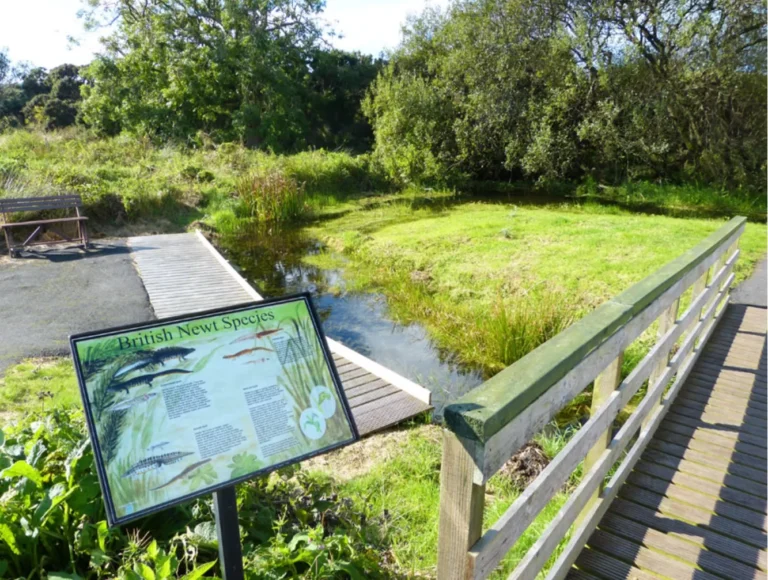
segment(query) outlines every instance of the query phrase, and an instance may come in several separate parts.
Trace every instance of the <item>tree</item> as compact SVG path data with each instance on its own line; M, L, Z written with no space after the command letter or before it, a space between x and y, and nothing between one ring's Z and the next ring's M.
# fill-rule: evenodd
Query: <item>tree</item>
M322 75L328 71L326 57L320 57L322 29L314 18L324 6L321 0L138 0L93 1L90 22L112 19L118 30L107 39L105 53L87 69L83 113L85 121L106 134L124 130L187 141L200 131L220 140L238 139L249 145L283 151L304 148L309 139L320 146L327 143L311 105L330 106L326 100L316 98ZM359 104L353 104L346 122L354 119ZM337 93L331 99L347 106L348 102ZM370 64L353 56L363 69Z
M476 179L529 177L547 181L590 175L611 182L633 177L704 180L732 187L765 185L766 134L765 5L757 0L556 0L544 3L533 0L468 0L455 3L447 12L429 10L409 23L403 42L372 87L365 109L375 131L375 153L392 175L409 181L468 177Z

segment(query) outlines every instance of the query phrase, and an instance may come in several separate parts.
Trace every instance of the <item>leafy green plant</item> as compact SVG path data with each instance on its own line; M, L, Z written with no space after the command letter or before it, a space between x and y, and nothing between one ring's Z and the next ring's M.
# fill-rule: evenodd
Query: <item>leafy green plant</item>
M45 415L32 414L0 431L0 577L51 578L118 578L126 580L183 578L190 580L217 573L217 536L209 497L158 513L120 528L108 528L84 420L80 411L57 409ZM390 577L392 571L380 555L386 551L378 519L366 518L351 500L334 494L332 482L291 467L237 486L243 549L251 578L309 577L316 578ZM260 466L253 456L241 455L233 463L233 467L249 472ZM204 468L195 477L207 478Z

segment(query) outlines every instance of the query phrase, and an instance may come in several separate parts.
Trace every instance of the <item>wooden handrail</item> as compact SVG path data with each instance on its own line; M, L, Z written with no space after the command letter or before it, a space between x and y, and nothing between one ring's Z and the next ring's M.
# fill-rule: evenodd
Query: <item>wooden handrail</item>
M553 522L516 568L513 578L534 578L572 526L572 539L549 574L553 578L563 577L657 426L725 307L738 254L737 245L747 219L734 218L703 242L611 300L453 404L446 407L442 470L438 574L440 578L486 578L584 459L583 479ZM591 417L566 446L487 532L481 532L485 483L524 444L576 396L594 381L595 385ZM619 381L623 351L658 319L657 342L626 378ZM617 415L647 381L649 390L639 405L615 436L610 430ZM638 432L638 437L608 486L602 485L608 471ZM679 298L693 286L691 305L678 317ZM682 340L676 353L671 357L673 347Z

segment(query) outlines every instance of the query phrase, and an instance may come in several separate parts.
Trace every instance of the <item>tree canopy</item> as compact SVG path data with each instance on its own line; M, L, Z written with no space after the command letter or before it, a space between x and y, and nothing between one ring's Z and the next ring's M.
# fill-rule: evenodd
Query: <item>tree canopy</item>
M375 152L392 176L405 181L444 179L448 176L478 178L534 178L545 181L587 176L612 181L634 178L692 179L730 186L764 186L766 163L766 7L760 0L466 0L454 2L448 11L429 10L408 24L404 41L374 85L364 107L376 133Z
M370 129L360 113L360 99L380 67L380 62L368 56L329 50L322 42L323 31L316 18L324 5L318 0L93 0L88 15L91 26L108 19L117 29L106 41L106 52L87 69L83 120L106 134L126 130L186 141L201 132L216 140L240 140L249 145L279 151L292 151L314 146L366 148L370 145Z

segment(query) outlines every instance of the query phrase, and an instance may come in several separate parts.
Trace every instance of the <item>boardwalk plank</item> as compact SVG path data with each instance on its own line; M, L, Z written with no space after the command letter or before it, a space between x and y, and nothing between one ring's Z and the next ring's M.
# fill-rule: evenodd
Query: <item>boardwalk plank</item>
M758 469L760 463L753 466L747 466L732 462L727 455L719 454L703 453L694 449L655 439L649 443L649 449L657 450L665 454L679 458L688 460L726 472L762 484L764 484L768 475L765 470Z
M700 525L671 517L667 515L623 499L617 498L611 508L611 512L619 515L674 537L678 537L698 544L711 550L735 559L751 567L768 570L768 552L745 544L737 540Z
M684 415L680 415L671 410L665 418L664 427L669 430L674 430L673 426L683 426L696 429L700 432L721 438L727 441L720 444L732 446L732 442L741 441L759 447L766 447L766 442L764 438L731 430L723 429L716 425L713 425Z
M585 549L580 555L576 563L585 573L593 572L603 579L621 579L644 580L659 580L659 577L655 575L635 567L621 560L595 550L589 549Z
M682 539L673 535L659 531L622 516L613 511L607 514L600 523L600 528L614 535L655 550L662 551L673 555L678 559L686 561L692 567L697 567L714 574L726 576L735 574L744 579L753 578L759 575L764 576L755 568L732 558L705 548L700 544Z
M768 491L765 484L731 474L719 469L659 452L649 448L642 456L648 461L676 470L700 477L718 484L724 484L732 488L745 492L763 499L764 502L768 495Z
M677 470L666 466L646 461L639 461L636 466L637 471L644 473L673 484L712 496L726 502L753 510L765 519L765 515L758 513L765 510L766 504L765 499L754 495L724 486L719 483L689 473L681 470Z
M616 558L634 563L635 567L649 571L655 574L674 578L678 580L722 580L717 576L697 569L689 563L676 559L670 554L646 548L640 545L605 531L598 529L593 535L590 541L590 546Z
M735 438L730 438L721 434L726 432L715 429L710 430L702 428L694 428L676 424L672 421L668 421L662 425L663 429L659 429L664 433L668 440L675 439L679 439L682 443L686 443L690 440L697 440L726 448L730 452L734 451L754 456L762 459L766 459L766 451L765 446L755 445L742 440L743 435Z
M719 533L729 536L750 546L761 549L765 547L768 540L768 535L757 529L726 517L719 517L710 510L704 507L664 496L664 494L630 484L623 486L620 495L627 500L645 506L663 515L668 515L673 518L704 526Z
M768 564L765 547L768 542L767 474L768 382L766 375L766 308L740 306L730 306L642 457L629 477L577 561L577 566L588 573L590 568L581 565L582 560L595 561L603 552L614 557L613 562L597 562L604 565L602 577L627 577L637 570L676 580L683 578L706 578L708 573L726 579L765 578ZM623 569L614 562L626 561Z

